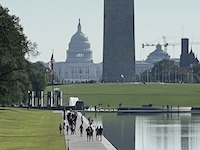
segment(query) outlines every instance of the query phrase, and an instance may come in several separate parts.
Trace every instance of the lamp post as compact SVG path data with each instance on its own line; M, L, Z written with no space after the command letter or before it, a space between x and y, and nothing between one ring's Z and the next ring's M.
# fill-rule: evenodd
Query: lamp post
M193 84L193 72L194 72L192 68L192 70L191 81Z
M27 105L28 103L28 110L30 107L31 99L32 95L31 97L31 93L28 89L27 94L28 92L28 100Z
M176 83L177 76L176 73L176 68L174 71L174 83Z
M194 69L193 71L193 66L194 65L190 64L190 69L191 67L190 71L191 81L188 82L194 83L193 82L193 75Z
M146 78L146 82L148 82L149 75L148 74L148 69L147 71Z
M69 143L70 139L67 139L68 147L68 149L66 150L69 150Z
M90 73L89 75L90 72L89 71L89 67L85 69L87 69L87 77L89 79L87 79L89 83L90 78L89 80L90 76Z
M139 72L139 84L140 82L140 70Z
M151 68L149 71L149 82L151 82Z

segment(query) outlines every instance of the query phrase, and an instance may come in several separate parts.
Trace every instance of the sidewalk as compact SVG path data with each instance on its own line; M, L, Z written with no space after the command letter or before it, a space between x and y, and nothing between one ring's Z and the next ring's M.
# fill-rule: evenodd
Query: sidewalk
M87 141L86 132L87 131L85 131L88 126L88 121L84 116L83 119L83 133L81 138L80 133L80 132L79 128L81 123L81 117L82 115L79 111L78 113L76 129L76 134L71 135L71 131L69 131L68 136L65 129L64 135L65 133L65 137L67 148L65 149L69 150L117 150L103 135L102 140L103 141L98 141L96 140L95 129L94 130L94 137L93 141ZM69 145L69 149L68 148Z

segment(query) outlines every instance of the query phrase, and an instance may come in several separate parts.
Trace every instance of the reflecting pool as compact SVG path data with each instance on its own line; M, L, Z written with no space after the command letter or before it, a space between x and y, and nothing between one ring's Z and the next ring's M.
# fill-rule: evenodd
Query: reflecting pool
M101 113L96 114L86 114L93 118L94 122L98 123L98 125L102 125L104 129L104 136L119 150L200 150L200 115L187 113L179 114L166 114L136 115L130 114L132 115L118 115L114 113Z

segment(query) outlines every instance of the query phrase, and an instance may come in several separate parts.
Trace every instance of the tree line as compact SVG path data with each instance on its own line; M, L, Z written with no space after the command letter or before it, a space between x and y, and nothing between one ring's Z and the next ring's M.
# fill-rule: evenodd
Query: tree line
M36 56L40 53L37 50L37 45L35 42L31 42L23 32L23 28L20 24L20 19L14 15L9 14L9 9L4 7L0 5L0 104L4 105L8 105L14 103L25 103L27 98L27 91L35 90L36 91L44 90L45 86L45 68L43 64L39 62L35 63L29 62L27 58L31 56Z
M174 83L200 83L200 64L192 65L192 63L190 67L184 68L179 67L179 65L175 64L175 62L171 60L165 59L163 59L163 60L154 64L153 68L144 71L144 72L136 74L136 81L143 82L155 82Z

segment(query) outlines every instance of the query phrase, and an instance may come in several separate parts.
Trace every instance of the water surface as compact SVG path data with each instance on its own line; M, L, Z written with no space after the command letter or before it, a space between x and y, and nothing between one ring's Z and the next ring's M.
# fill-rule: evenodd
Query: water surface
M179 114L163 114L141 115L118 115L115 113L104 113L100 114L86 114L91 116L95 122L96 121L99 125L103 125L104 129L104 134L107 139L119 150L200 150L200 115L193 115L189 113Z

